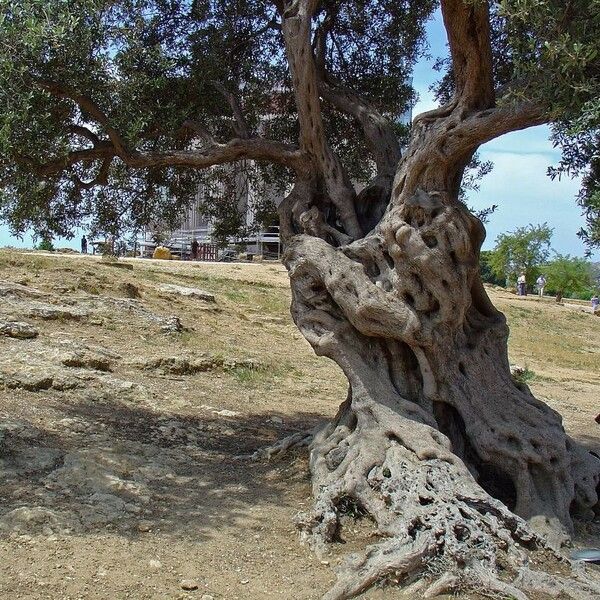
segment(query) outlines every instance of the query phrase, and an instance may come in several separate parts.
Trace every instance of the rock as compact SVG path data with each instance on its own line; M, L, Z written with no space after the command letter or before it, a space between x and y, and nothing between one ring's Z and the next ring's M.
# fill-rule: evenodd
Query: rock
M111 371L112 364L110 360L101 354L88 350L76 350L66 354L61 360L62 364L68 367L91 369L107 372Z
M52 305L50 304L37 303L34 305L29 307L27 312L28 316L40 318L46 320L74 320L78 321L90 315L85 311Z
M23 473L29 474L53 470L62 461L63 452L57 449L39 446L23 446L17 447L13 439L13 447L11 448L12 464Z
M148 564L151 569L157 570L161 568L162 567L162 563L158 560L154 559L151 559Z
M137 527L138 531L145 533L150 532L152 527L152 524L148 522L140 522ZM160 562L159 565L160 567Z
M167 334L172 333L179 333L185 330L185 329L180 320L178 316L171 316L166 319L161 327L162 332Z
M225 409L224 409L216 411L211 411L215 414L219 416L230 417L234 417L239 416L240 413L233 411Z
M193 580L191 580L185 579L180 582L180 587L184 590L190 591L197 590L199 586L198 583Z
M188 297L197 298L204 301L213 303L217 301L214 294L197 288L188 287L172 284L161 284L156 288L160 291Z
M137 286L129 282L123 282L119 284L118 289L119 291L129 298L140 298L141 294Z
M0 335L4 335L10 337L18 339L29 339L37 337L38 333L37 329L28 323L13 321L11 322L0 322Z
M215 600L213 595L208 594L204 594L201 596L201 600Z
M37 289L21 284L5 281L0 283L0 297L11 297L23 299L37 299L47 297L48 294Z
M71 525L61 514L40 506L29 507L25 506L13 510L7 513L0 518L0 531L11 531L25 534L30 533L41 533L45 535L51 535L54 533L61 533Z
M166 374L181 375L192 375L199 372L206 372L222 366L222 361L216 358L206 358L194 359L189 357L169 356L152 359L136 364L137 367L146 370L158 370Z
M0 383L4 383L9 389L15 389L20 388L29 391L34 391L47 390L51 388L53 384L53 376L46 373L40 373L37 369L33 368L15 372L4 372L0 371Z
M279 417L275 416L270 418L271 422L277 424L283 424L283 419Z

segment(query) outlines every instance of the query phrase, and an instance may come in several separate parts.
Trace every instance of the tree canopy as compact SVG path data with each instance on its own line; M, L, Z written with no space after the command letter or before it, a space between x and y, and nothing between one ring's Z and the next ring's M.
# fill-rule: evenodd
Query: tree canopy
M229 173L205 168L246 159L260 160L261 178L288 187L301 164L297 113L282 30L282 14L295 3L260 0L72 0L1 0L0 92L3 109L0 115L0 214L17 234L29 227L43 235L64 235L84 219L107 230L145 225L155 219L174 221L195 194L199 183L213 184ZM570 1L506 0L490 3L493 79L499 106L526 106L529 112L522 126L545 122L555 122L555 141L565 148L564 160L557 173L585 173L584 185L579 200L588 217L587 239L597 242L597 169L599 1L591 0ZM363 116L367 104L392 120L406 110L414 98L409 79L414 62L425 49L424 26L438 3L432 0L390 2L386 0L324 0L317 3L312 19L314 31L313 47L321 75L322 114L329 143L353 178L364 181L374 176L366 155L381 166L382 158L370 142ZM440 86L440 98L448 98L457 81L447 75ZM394 149L386 159L396 164L399 154ZM210 196L217 203L224 201L219 192ZM362 100L361 115L355 101Z

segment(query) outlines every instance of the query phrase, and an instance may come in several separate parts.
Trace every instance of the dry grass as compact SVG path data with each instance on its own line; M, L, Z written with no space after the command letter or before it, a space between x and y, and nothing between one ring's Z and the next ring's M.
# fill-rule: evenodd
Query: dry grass
M47 321L37 323L41 338L57 335L109 348L123 356L123 363L116 366L114 375L141 384L153 394L153 406L118 405L132 423L131 441L139 434L134 424L145 418L149 423L161 416L207 424L207 442L196 452L194 477L204 478L215 488L228 489L228 502L210 503L210 489L200 494L193 484L173 494L172 505L181 507L178 524L140 538L126 530L92 532L55 541L40 538L28 543L15 539L0 543L0 593L9 598L188 598L177 588L180 577L191 576L201 579L202 589L216 598L317 598L332 584L333 572L297 543L290 524L294 513L311 502L304 462L247 467L232 461L229 454L248 451L333 415L346 394L346 382L336 364L316 356L294 326L289 314L290 293L285 269L278 263L248 264L190 263L132 260L134 270L117 269L95 258L72 255L47 255L4 250L0 252L0 279L18 282L47 291L63 302L81 299L123 298L124 283L136 285L143 308L157 315L178 315L188 331L166 337L157 327L117 310L103 317L102 323ZM600 318L532 299L522 300L506 292L490 290L491 298L507 315L511 331L509 346L511 361L532 371L529 386L564 415L567 430L590 446L600 447L595 416L600 395ZM30 422L60 437L60 420L75 410L93 430L109 422L96 403L62 392L37 393L0 390L0 414ZM263 365L258 369L240 367L181 376L137 372L126 366L127 361L158 356L198 355L208 353L230 359L253 359ZM215 305L158 291L160 282L199 287L217 295ZM216 419L205 406L239 412L239 418ZM366 598L400 598L395 591L372 590ZM163 567L155 572L148 571L148 560L159 557ZM65 565L72 565L77 575L64 578ZM90 444L84 432L71 444ZM157 502L157 508L169 512L170 504ZM100 577L96 573L100 566L110 574ZM337 549L329 560L335 565ZM0 353L7 348L0 339ZM213 510L217 516L204 519Z

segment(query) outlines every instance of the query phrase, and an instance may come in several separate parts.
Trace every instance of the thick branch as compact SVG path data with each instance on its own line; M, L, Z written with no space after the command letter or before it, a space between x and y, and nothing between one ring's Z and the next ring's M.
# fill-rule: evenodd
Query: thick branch
M97 145L101 142L97 135L88 128L84 126L76 125L72 125L69 127L69 131L74 134L85 138L92 142L95 147Z
M466 118L451 132L446 148L451 152L454 146L464 148L466 144L473 149L484 143L508 133L543 124L548 122L548 116L540 105L532 102L521 102L508 104L491 109L478 112Z
M16 163L29 167L38 177L50 177L54 176L78 163L89 162L99 160L103 160L115 157L116 153L114 148L110 142L99 142L94 148L69 152L66 156L43 163L38 163L29 157L21 155L15 155L14 158Z
M108 118L104 112L98 107L96 103L87 96L79 93L67 86L51 81L41 80L37 83L44 89L54 96L60 98L67 98L72 100L77 103L82 110L104 127L107 134L115 149L117 155L121 155L126 153L125 145L119 133L111 126Z
M461 105L467 110L488 108L494 105L492 54L490 41L489 8L487 0L465 1L467 0L441 0L441 6L445 27L447 32L450 49L457 96Z
M319 88L322 96L339 110L354 117L361 125L368 146L376 163L378 175L393 176L401 156L398 139L391 123L363 98L356 94L340 87L334 87L322 78L319 82Z
M68 156L43 164L38 164L27 157L18 157L17 160L33 169L36 174L46 177L56 175L78 163L111 158L117 156L128 166L134 168L182 166L204 168L245 159L262 160L279 164L293 169L300 173L306 173L309 169L309 163L304 153L291 144L257 138L245 139L234 139L224 144L214 143L209 146L192 150L179 150L156 152L135 152L119 155L111 144L103 142L94 149L69 152Z
M282 27L293 84L300 126L300 148L308 154L319 171L324 181L328 197L336 207L345 230L354 240L362 236L362 231L354 209L354 201L355 193L350 181L338 158L328 144L325 135L319 94L317 72L311 44L311 33L312 17L317 4L316 0L296 0L284 3L283 20Z

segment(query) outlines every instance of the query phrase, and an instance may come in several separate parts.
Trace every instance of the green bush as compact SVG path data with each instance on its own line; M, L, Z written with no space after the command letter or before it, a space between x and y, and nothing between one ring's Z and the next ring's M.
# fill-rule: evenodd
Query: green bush
M52 240L49 238L43 238L40 242L35 248L35 249L43 251L48 251L53 252L55 249L53 245Z

